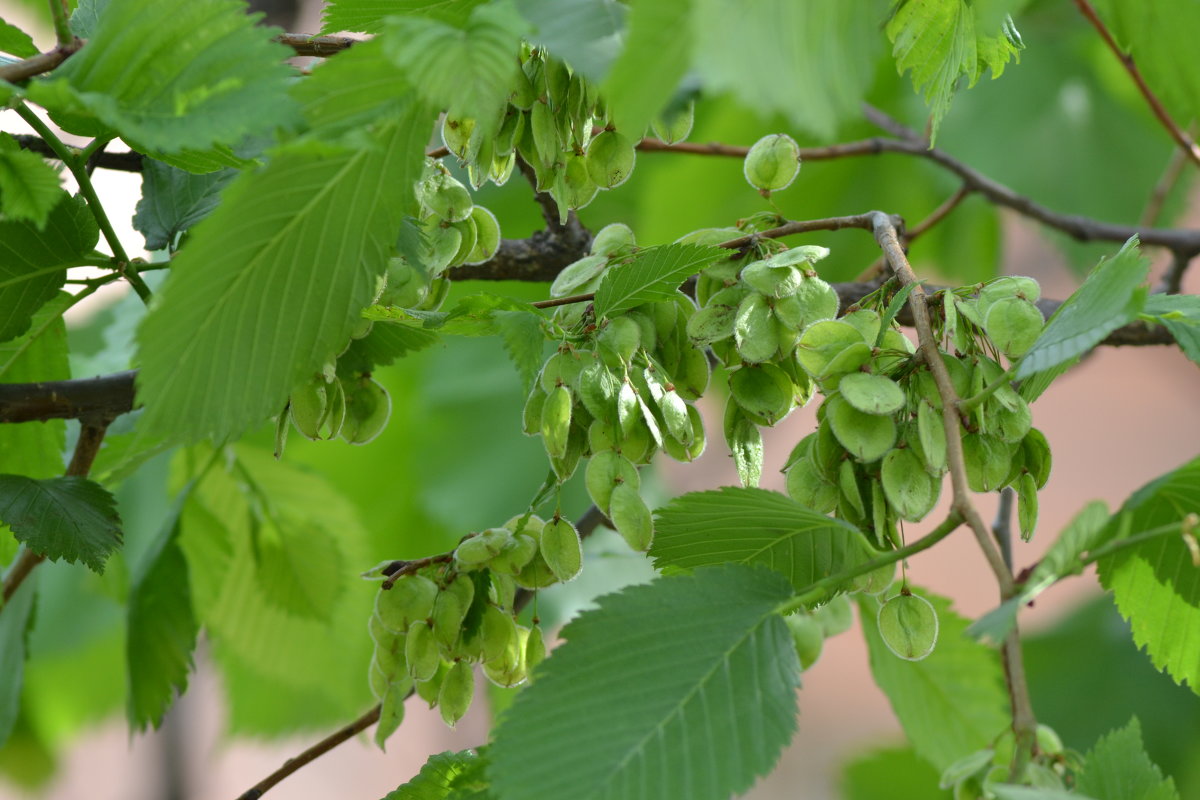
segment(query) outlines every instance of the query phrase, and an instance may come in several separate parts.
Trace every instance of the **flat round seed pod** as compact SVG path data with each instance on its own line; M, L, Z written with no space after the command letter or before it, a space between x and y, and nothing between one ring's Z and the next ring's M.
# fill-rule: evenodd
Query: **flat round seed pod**
M894 381L884 376L858 372L843 376L837 385L842 397L852 406L865 413L875 415L886 415L894 413L904 407L906 400L904 390Z
M920 661L933 651L938 636L938 618L935 610L928 600L916 595L902 593L891 598L880 607L877 620L881 637L888 648L900 658L911 661Z
M815 378L821 378L831 361L843 351L854 345L865 345L862 335L854 326L840 320L829 319L815 322L805 328L796 345L796 358L805 371Z
M990 306L984 319L984 327L988 337L1002 353L1011 360L1019 358L1027 352L1041 333L1044 325L1044 319L1038 308L1028 301L1018 297L1009 297L998 300Z
M614 130L605 130L593 138L588 145L586 153L586 167L591 180L602 189L613 189L626 181L633 170L636 159L636 149L633 141Z
M793 139L785 134L773 134L762 138L751 147L744 161L744 174L750 185L762 192L767 193L787 188L795 178L800 168L800 148Z
M845 449L861 461L868 463L881 459L894 445L896 437L896 427L892 417L867 414L856 409L841 397L831 397L826 402L826 416L838 440Z
M774 364L766 363L739 368L729 375L730 390L736 403L754 419L768 426L773 425L787 415L792 409L795 392L793 383L784 371Z
M927 472L918 456L909 448L896 448L884 455L881 467L881 483L887 501L903 520L917 522L924 518L934 506L940 493L940 479L936 479Z
M805 507L823 514L832 513L837 506L840 495L839 487L822 477L815 467L811 459L804 458L791 465L786 474L786 491L791 498Z
M734 326L734 336L738 352L745 361L752 363L766 361L774 357L779 347L778 335L771 312L764 296L756 292L752 292L745 297L738 308Z

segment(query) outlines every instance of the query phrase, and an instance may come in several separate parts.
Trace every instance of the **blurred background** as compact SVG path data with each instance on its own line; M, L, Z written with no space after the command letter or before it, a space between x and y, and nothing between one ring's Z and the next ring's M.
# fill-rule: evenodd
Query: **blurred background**
M201 643L191 685L158 732L131 735L124 722L123 622L118 602L127 576L119 564L102 578L69 565L45 565L26 678L27 707L0 758L0 798L163 800L236 797L304 747L368 709L366 620L375 583L347 582L330 632L288 620L266 620L253 632ZM523 397L519 380L496 341L448 339L375 375L392 395L393 415L386 433L366 447L290 440L279 479L310 481L340 526L347 575L388 558L412 558L448 550L467 531L495 525L524 510L546 471L541 444L518 430ZM938 147L1053 209L1126 224L1138 221L1171 160L1172 147L1110 54L1063 3L1031 3L1019 23L1027 48L1002 79L959 94L939 136ZM1053 535L1090 499L1116 508L1134 489L1200 453L1200 370L1172 347L1101 349L1053 386L1034 406L1034 421L1054 448L1054 472L1042 496L1038 537L1014 549L1018 567L1034 562ZM1102 734L1138 715L1150 755L1179 785L1182 797L1200 797L1200 698L1153 669L1089 573L1048 590L1022 617L1035 711L1071 746L1085 751ZM827 642L819 662L802 677L800 730L775 771L744 796L756 800L886 796L855 783L855 764L868 758L912 762L884 695L873 685L858 628ZM1080 245L973 196L911 249L917 274L936 283L969 283L1002 274L1033 275L1047 297L1065 298L1110 244ZM642 245L668 242L698 227L723 226L770 206L743 181L740 160L643 152L632 181L595 199L579 216L593 231L614 220L630 224ZM453 731L415 700L384 754L361 736L321 758L271 791L274 800L381 797L417 772L429 754L483 744L493 712L508 703L507 691L491 690ZM918 222L955 191L957 182L928 163L899 154L805 164L796 183L774 199L788 218L814 218L882 209ZM70 319L74 377L128 369L140 302L116 290L97 294ZM549 630L586 606L596 595L652 576L647 559L630 554L615 535L601 529L587 544L587 566L580 580L541 593L537 610ZM966 531L908 564L911 582L952 598L959 613L975 617L997 604L995 583ZM710 447L693 465L660 462L646 492L652 504L677 493L738 482L720 434L721 399L704 399ZM156 531L178 478L165 455L125 479L117 492L132 554ZM725 97L700 101L691 141L748 144L788 126ZM479 192L478 201L498 214L506 238L522 238L543 225L527 185L518 180ZM874 242L858 230L801 237L833 249L821 272L829 281L852 280L877 258ZM100 171L95 181L123 240L136 251L143 239L129 224L141 189L138 174ZM783 489L780 468L794 443L815 428L814 407L798 410L768 434L764 486ZM927 112L885 59L871 101L918 129ZM1200 200L1186 171L1171 187L1158 224L1180 227L1200 224ZM0 16L30 31L44 48L54 40L41 3L0 0ZM256 4L288 31L318 31L320 2ZM545 285L464 283L455 293L486 291L529 299L545 298ZM576 480L563 509L580 515L588 502ZM271 431L249 438L248 459L270 451ZM840 131L841 142L878 134L865 124ZM13 112L0 112L0 129L24 132ZM983 497L981 511L994 514L995 497ZM1194 274L1184 291L1200 291ZM1153 278L1167 266L1156 257Z

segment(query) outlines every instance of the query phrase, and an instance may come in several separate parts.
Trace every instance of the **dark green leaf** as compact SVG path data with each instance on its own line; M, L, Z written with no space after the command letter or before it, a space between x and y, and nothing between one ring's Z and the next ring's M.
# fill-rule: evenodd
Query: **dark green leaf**
M173 243L177 235L189 229L212 212L220 201L219 194L238 173L230 168L204 174L194 174L149 158L143 161L142 197L137 206L132 225L145 236L147 250L163 250Z
M1177 681L1186 683L1200 694L1200 572L1181 536L1171 535L1153 538L1100 560L1098 570L1102 586L1112 591L1122 616L1130 621L1135 642L1146 649L1156 667L1167 671ZM1110 524L1129 537L1161 526L1181 523L1190 514L1200 514L1200 462L1198 458L1142 487L1129 498Z
M103 572L105 560L122 542L120 520L112 495L96 483L79 477L63 477L38 480L18 475L0 475L0 520L9 526L15 536L32 550L54 561L82 562L96 572Z
M1004 784L997 784L990 788L998 800L1093 800L1095 799L1065 790L1048 789Z
M38 154L20 148L12 137L6 134L0 134L0 210L10 220L31 222L38 230L44 226L51 211L66 196L60 184L58 173Z
M39 52L31 37L19 28L0 18L0 52L8 53L19 58L28 58L35 55Z
M553 54L567 61L573 69L597 84L603 79L619 49L627 8L615 0L516 0L516 4L523 17L535 27L529 38L535 43L547 48Z
M130 136L146 147L170 152L238 144L247 134L265 133L289 118L293 108L285 90L292 73L283 60L292 52L271 40L274 30L256 25L238 0L163 0L149 4L136 0L109 0L87 44L47 78L34 81L28 88L29 97L52 111L88 112L124 136Z
M623 49L611 66L602 88L608 100L609 113L618 130L634 141L640 138L652 120L667 104L687 70L692 47L693 0L657 0L653 2L634 3L630 11ZM562 56L570 61L571 54L564 52Z
M1080 288L1069 297L1048 321L1040 336L1016 365L1015 378L1022 379L1058 366L1083 354L1101 341L1113 330L1133 320L1141 310L1146 298L1146 289L1140 286L1148 271L1149 261L1140 254L1136 235L1128 241L1114 257L1103 259L1092 271Z
M455 25L463 24L474 8L487 2L487 0L329 0L322 13L322 33L345 31L365 33L379 33L383 28L383 22L386 17L396 15L434 19Z
M180 532L180 511L187 495L186 490L178 499L148 552L144 556L132 581L129 595L126 650L128 666L127 718L135 731L158 726L176 694L185 692L199 626L193 610L188 564L178 541Z
M1077 778L1077 790L1100 800L1178 800L1179 796L1171 779L1165 777L1145 753L1140 724L1135 716L1125 727L1115 730L1099 740L1086 756L1083 768Z
M28 634L33 618L36 580L26 580L0 609L0 683L0 748L4 745L13 731L20 710Z
M546 340L541 318L535 314L523 311L496 311L493 315L494 322L503 340L505 349L521 377L524 386L528 387L536 377L542 363Z
M823 139L832 137L839 123L860 116L859 106L875 75L875 64L881 49L879 26L886 13L887 3L882 0L848 3L837 0L762 0L750 4L728 0L696 0L692 21L696 29L694 64L709 89L730 92L745 106L761 114L776 112L786 115L791 123Z
M445 800L458 791L480 785L478 770L482 759L470 750L456 752L444 752L431 756L415 777L386 795L382 800Z
M840 797L844 800L877 800L888 797L907 798L914 800L951 800L951 791L939 789L939 774L928 762L921 758L911 748L879 750L857 758L846 766L843 772Z
M39 308L54 297L65 280L67 267L76 265L97 243L98 230L82 199L63 197L62 201L52 210L42 231L30 222L0 221L0 341L12 339L28 330L32 316Z
M430 120L424 109L412 106L403 124L389 125L351 150L299 144L283 149L263 171L240 176L229 186L218 209L193 231L191 240L173 261L171 275L139 333L143 367L139 375L139 396L148 408L142 422L147 432L192 439L237 434L279 412L291 388L345 346L360 310L371 300L401 219L413 201L410 188L416 179Z
M650 553L659 569L669 566L687 569L730 562L766 566L784 575L797 591L802 591L818 580L871 559L873 551L859 531L848 523L811 511L780 493L754 488L725 487L719 490L689 493L676 498L656 513L655 538Z
M67 353L67 334L62 315L72 302L72 296L62 291L35 313L28 332L19 338L0 344L0 379L7 383L17 383L68 379L70 375ZM64 466L62 453L65 445L65 420L0 424L0 473L19 473L36 478L50 478L62 474Z
M1143 313L1156 317L1156 321L1164 325L1176 340L1183 352L1193 361L1200 365L1200 297L1193 295L1180 295L1152 294L1147 299Z
M874 598L861 597L859 603L864 635L868 643L871 672L876 682L888 697L893 709L914 749L941 771L965 755L988 746L1008 725L1008 703L999 659L994 651L966 637L967 620L952 612L949 600L926 592L925 597L934 605L939 621L939 637L933 652L923 660L914 662L897 658L881 639L876 622L879 604Z
M643 249L631 261L606 269L595 298L595 311L598 318L611 317L643 303L671 299L683 280L715 261L728 255L728 251L721 248L682 244L674 244Z
M597 609L585 612L561 631L566 640L540 668L535 684L519 694L494 735L488 772L496 793L504 800L595 800L621 797L625 800L722 800L742 791L772 767L796 728L796 689L799 667L788 629L774 609L792 593L785 579L769 571L733 565L701 570L692 575L668 577L601 598Z
M373 367L390 365L398 359L428 347L439 341L439 335L435 332L398 324L376 323L366 337L352 341L348 350L338 356L338 368L348 367L351 371L366 372L373 372Z

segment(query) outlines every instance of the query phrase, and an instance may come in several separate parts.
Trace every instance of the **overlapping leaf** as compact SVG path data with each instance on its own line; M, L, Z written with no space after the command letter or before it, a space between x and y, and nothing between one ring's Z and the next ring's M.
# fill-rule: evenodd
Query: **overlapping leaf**
M0 746L4 745L13 731L21 704L20 699L23 686L27 636L34 609L36 580L27 580L6 602L0 615Z
M28 331L33 314L56 295L66 279L66 269L77 264L96 245L98 230L82 199L63 197L50 213L45 225L41 230L30 221L0 220L0 341L11 339Z
M327 33L346 31L366 33L379 33L383 28L383 21L387 16L399 15L428 18L456 25L463 24L475 8L489 0L329 0L322 13L322 32Z
M684 244L674 244L643 249L632 260L606 270L595 297L595 310L597 318L613 316L643 303L670 299L684 279L697 272L709 264L728 255L728 251L721 248Z
M968 638L965 633L968 621L951 611L949 600L934 595L925 594L936 610L939 621L939 637L933 652L921 661L907 661L896 657L882 640L875 622L879 605L872 597L859 600L863 630L869 649L869 663L875 681L887 696L897 717L914 749L940 771L965 755L988 746L1008 725L1008 702L997 652Z
M609 112L617 128L632 139L638 140L651 121L667 104L687 70L692 43L694 11L693 0L657 0L653 2L634 3L630 12L624 47L612 65L602 87L609 102ZM570 61L571 53L562 53L563 57Z
M415 777L386 795L382 800L446 800L472 788L485 788L480 771L484 760L470 749L457 752L443 752L430 757Z
M37 54L38 50L31 37L19 28L0 18L0 52L7 53L20 58L28 58Z
M768 771L795 730L798 664L786 625L774 609L792 593L787 581L768 570L729 565L666 578L601 598L597 609L585 612L561 631L566 640L540 668L537 681L519 695L496 731L488 771L495 793L503 800L661 800L665 798L723 800L746 789L756 777Z
M150 148L171 152L236 144L247 135L268 131L288 118L292 110L285 88L291 72L283 62L290 50L271 41L273 30L255 24L238 0L162 0L149 4L136 0L112 0L105 7L87 45L55 71L52 77L29 85L29 97L53 110L86 110L114 130Z
M655 539L650 553L659 569L669 566L688 569L730 562L766 566L784 575L796 590L801 591L816 581L869 560L874 553L860 532L849 524L815 512L776 492L753 488L726 487L719 490L689 493L676 498L657 512Z
M1155 317L1157 322L1164 325L1176 340L1181 349L1189 359L1200 365L1200 298L1194 295L1164 294L1152 294L1147 298L1143 313Z
M62 380L70 377L67 350L67 334L62 315L73 299L68 293L61 292L35 313L28 333L16 339L0 343L0 381L11 383ZM62 453L65 445L65 420L50 420L45 422L35 421L0 425L0 473L20 473L33 478L50 478L61 474L64 466Z
M1135 642L1146 649L1156 667L1165 670L1178 682L1187 682L1193 691L1200 693L1200 569L1195 566L1192 555L1181 536L1159 536L1129 548L1120 550L1099 562L1098 569L1102 585L1112 591L1121 614L1130 621ZM1129 498L1111 524L1120 526L1130 536L1162 526L1181 523L1188 515L1200 514L1200 462L1198 458L1142 487Z
M1125 726L1102 737L1088 753L1077 781L1077 790L1098 800L1178 800L1179 796L1172 779L1163 777L1162 773L1145 752L1139 723L1136 716Z
M133 222L134 228L145 236L147 250L164 249L174 242L176 236L189 229L210 214L218 206L220 192L238 173L230 168L204 174L195 174L148 158L143 160L142 183L142 199L138 202Z
M411 193L431 121L426 111L414 103L400 121L386 125L351 149L300 143L284 149L260 172L242 175L230 185L219 208L193 231L192 239L173 262L171 276L138 335L143 368L139 376L139 396L148 408L143 423L147 432L193 439L234 435L280 411L288 392L302 377L313 373L347 342L358 311L369 302L385 265L400 221L413 202Z
M568 62L572 68L593 82L599 83L606 75L610 65L619 50L628 9L616 0L516 0L516 4L523 17L533 25L534 29L529 38Z
M59 175L40 155L20 148L12 137L6 134L0 134L0 210L10 220L31 222L37 230L43 228L51 211L66 196L59 182Z
M409 100L407 93L408 81L403 70L385 54L383 39L377 38L360 43L335 58L328 59L313 70L311 76L293 85L292 94L300 105L300 112L311 134L330 140L343 133L365 127L381 117L402 109Z
M1103 340L1110 332L1135 319L1146 301L1146 289L1140 285L1148 272L1149 262L1138 250L1138 239L1134 235L1114 257L1102 259L1079 288L1065 301L1048 321L1040 336L1016 366L1014 378L1021 379L1054 368L1081 355Z
M94 482L78 477L62 477L38 480L19 475L0 475L0 521L8 525L17 539L23 542L33 551L55 561L81 562L97 572L102 572L107 558L121 544L122 534L115 500L109 492Z

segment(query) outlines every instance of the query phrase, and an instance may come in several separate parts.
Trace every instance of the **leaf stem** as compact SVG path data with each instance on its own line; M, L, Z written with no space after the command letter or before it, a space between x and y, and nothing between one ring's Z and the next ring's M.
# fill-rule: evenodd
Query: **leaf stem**
M1147 541L1164 536L1178 533L1188 528L1196 526L1198 522L1193 515L1189 515L1180 521L1159 526L1129 537L1109 542L1089 552L1084 556L1080 556L1079 561L1080 570L1108 556L1125 549L1138 546Z
M107 242L112 250L118 272L123 275L144 302L148 303L152 292L142 279L125 251L110 221L96 192L86 168L86 159L73 151L25 104L21 103L14 108L17 112L47 143L75 178L81 193ZM88 147L96 149L99 139L92 142ZM95 152L86 148L83 153Z
M75 42L75 37L69 26L70 11L66 0L49 0L49 7L55 31L58 47L68 48L73 46Z
M1013 367L1009 369L1001 374L990 384L986 386L977 394L968 398L958 400L958 412L964 416L974 410L1000 389L1011 384Z

